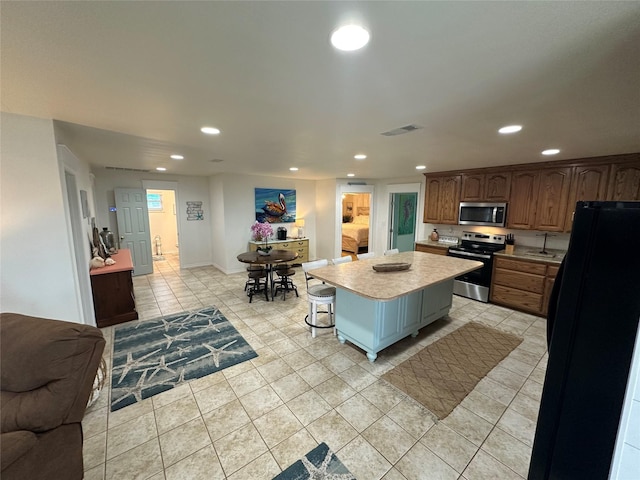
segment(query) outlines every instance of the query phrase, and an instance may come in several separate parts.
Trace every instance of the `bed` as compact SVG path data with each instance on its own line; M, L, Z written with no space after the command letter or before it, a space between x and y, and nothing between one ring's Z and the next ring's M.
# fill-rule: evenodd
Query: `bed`
M342 250L358 254L360 248L368 246L369 230L369 215L357 215L351 223L342 223Z

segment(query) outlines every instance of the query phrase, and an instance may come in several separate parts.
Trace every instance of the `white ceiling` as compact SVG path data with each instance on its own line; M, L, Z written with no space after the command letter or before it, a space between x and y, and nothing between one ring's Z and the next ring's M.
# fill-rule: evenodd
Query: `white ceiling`
M145 169L165 166L168 173L195 175L235 172L315 179L344 177L351 171L359 178L393 178L416 174L415 165L423 164L431 171L544 161L541 150L555 146L563 151L554 160L640 151L640 2L259 2L122 2L1 2L1 110L58 120L60 137L73 152L95 165ZM361 21L371 32L371 43L360 52L338 52L329 45L330 31L351 18ZM425 128L401 136L387 137L379 133L414 123ZM524 125L523 132L510 136L497 135L497 128L514 122ZM223 130L217 138L203 135L198 129L208 124ZM352 159L359 151L369 155L363 162ZM169 160L171 153L182 153L186 160Z

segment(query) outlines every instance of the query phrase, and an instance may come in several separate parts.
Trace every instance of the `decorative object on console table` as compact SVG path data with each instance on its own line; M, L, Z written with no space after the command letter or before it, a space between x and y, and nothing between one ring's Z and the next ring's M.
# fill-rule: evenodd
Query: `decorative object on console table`
M263 223L257 221L250 227L253 234L253 241L264 241L264 246L256 248L258 252L265 255L268 254L272 247L268 245L268 241L269 237L273 235L273 229L270 224L265 222Z
M298 227L297 236L297 238L302 238L304 237L304 233L305 219L303 218L297 218L295 222L295 226Z

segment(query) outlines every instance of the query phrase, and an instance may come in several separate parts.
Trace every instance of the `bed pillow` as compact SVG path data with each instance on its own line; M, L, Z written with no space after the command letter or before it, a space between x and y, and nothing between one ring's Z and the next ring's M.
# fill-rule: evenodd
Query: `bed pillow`
M355 224L369 225L369 216L361 215L360 215L356 217L355 218L353 222Z

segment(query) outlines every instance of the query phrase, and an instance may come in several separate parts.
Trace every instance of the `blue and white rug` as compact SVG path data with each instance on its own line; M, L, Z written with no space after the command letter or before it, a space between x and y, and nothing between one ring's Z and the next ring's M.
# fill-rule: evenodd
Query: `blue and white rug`
M256 353L233 326L216 307L208 307L203 309L175 314L155 319L132 322L116 326L114 334L114 348L111 387L111 412L175 387L186 381L202 377L239 363L258 357Z
M272 480L357 480L349 471L329 448L326 443L322 443L301 458L278 475Z

